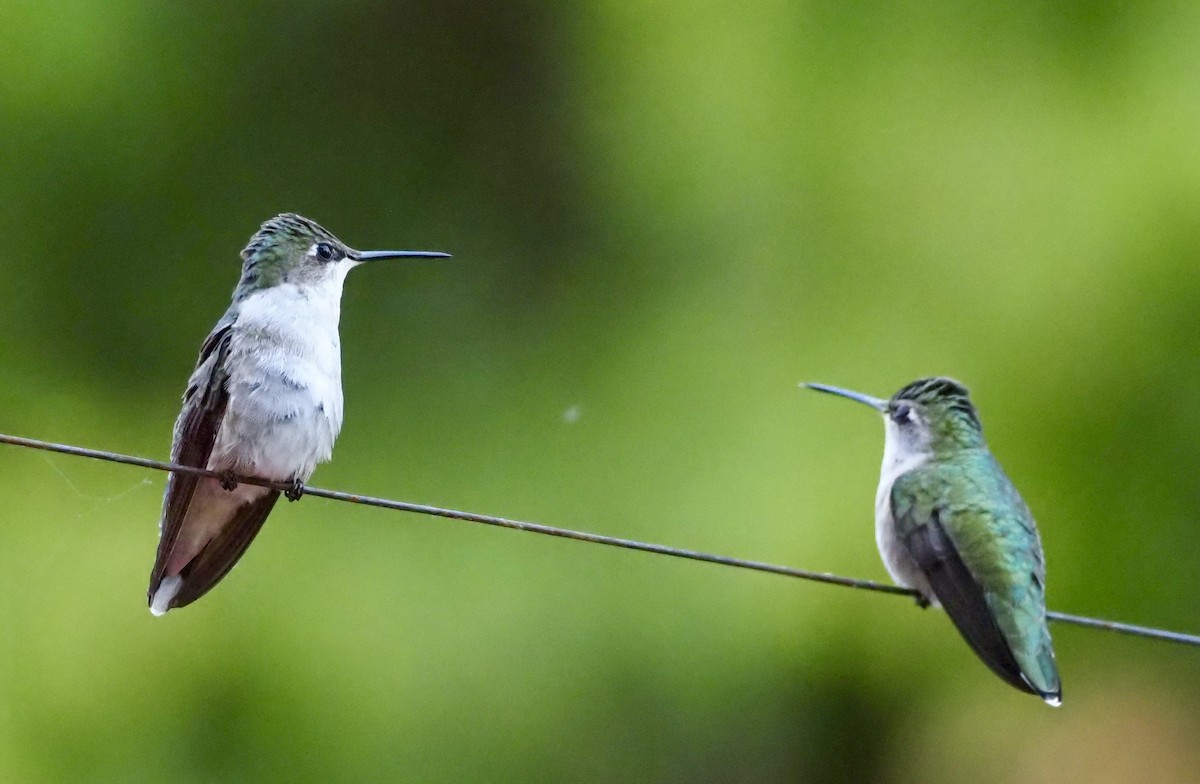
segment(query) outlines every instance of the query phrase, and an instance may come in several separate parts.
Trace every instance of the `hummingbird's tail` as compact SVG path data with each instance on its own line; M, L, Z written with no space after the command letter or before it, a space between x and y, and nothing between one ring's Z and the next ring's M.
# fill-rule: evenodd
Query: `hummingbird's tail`
M1060 707L1062 703L1062 687L1048 630L1043 619L1041 631L1041 644L1035 656L1022 658L1022 677L1037 694L1051 707Z
M198 490L216 497L202 497L199 504L195 498L184 514L182 524L195 527L194 538L174 536L169 546L160 549L152 574L147 594L151 612L157 616L191 603L212 589L240 559L259 531L280 495L279 491L243 485L231 492L221 489L217 480L205 479Z
M162 580L151 596L150 603L150 610L153 615L158 616L164 615L170 607L170 603L178 593L183 583L181 576L175 575Z

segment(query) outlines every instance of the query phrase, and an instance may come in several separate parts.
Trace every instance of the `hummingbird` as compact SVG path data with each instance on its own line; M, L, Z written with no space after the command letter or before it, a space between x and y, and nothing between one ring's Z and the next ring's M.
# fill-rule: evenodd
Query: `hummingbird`
M805 387L864 403L884 416L885 445L876 503L876 542L886 568L897 584L917 591L919 605L940 604L967 643L985 664L1011 686L1040 697L1050 706L1061 706L1061 684L1046 618L1044 557L1033 515L985 443L979 416L966 388L956 380L940 377L915 380L886 400L831 386L809 382Z
M343 420L339 329L340 307L344 280L350 269L370 261L406 258L445 258L450 254L427 251L360 251L349 247L324 228L299 214L284 213L264 222L241 253L242 270L228 309L202 344L197 365L186 386L182 410L175 422L171 461L222 473L221 479L174 473L167 480L159 526L160 536L147 594L153 615L190 604L214 587L244 554L277 501L281 491L235 481L238 474L289 483L285 496L296 501L317 464L329 460Z

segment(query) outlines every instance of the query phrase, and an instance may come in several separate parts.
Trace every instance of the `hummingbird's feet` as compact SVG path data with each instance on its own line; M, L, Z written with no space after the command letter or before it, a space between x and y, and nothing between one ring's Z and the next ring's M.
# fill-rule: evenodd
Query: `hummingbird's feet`
M922 593L918 593L914 598L917 605L920 609L928 609L931 605L931 600Z
M228 469L221 473L219 481L222 488L226 491L233 491L237 487L239 483L233 471Z
M290 484L291 484L290 488L284 491L284 495L290 502L294 502L300 499L304 492L304 483L299 479L293 479Z

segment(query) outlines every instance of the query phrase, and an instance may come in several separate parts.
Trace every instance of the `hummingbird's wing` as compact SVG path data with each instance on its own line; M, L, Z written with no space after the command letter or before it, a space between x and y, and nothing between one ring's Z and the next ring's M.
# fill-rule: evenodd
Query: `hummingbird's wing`
M201 468L206 468L228 401L226 362L230 344L231 330L237 316L227 312L202 345L198 361L184 394L182 411L176 420L171 455L171 462ZM176 540L200 477L190 474L169 473L167 480L160 523L160 537L156 559L150 579L149 596L153 597L163 576L168 557Z
M221 318L202 346L196 368L191 376L183 398L183 408L176 422L171 455L172 462L200 468L206 467L223 419L228 400L228 377L226 361L230 346L231 331L236 319L236 312L232 309ZM164 577L167 564L201 478L195 475L170 473L167 480L160 526L160 538L148 590L148 599L152 602ZM244 534L229 527L189 566L189 576L172 606L181 606L181 595L195 593L195 599L224 575L238 555L242 553L261 525L261 519ZM222 566L214 566L213 562L219 552L233 554L232 561ZM245 515L261 506L255 502L239 512ZM248 538L246 542L222 540L244 535ZM262 516L271 510L269 503Z
M1055 703L1061 700L1061 686L1046 624L1044 602L1044 562L1033 519L997 464L992 472L968 472L984 478L965 478L958 467L932 464L908 472L894 482L890 498L897 534L962 636L983 662L1010 685ZM973 486L983 481L988 487Z

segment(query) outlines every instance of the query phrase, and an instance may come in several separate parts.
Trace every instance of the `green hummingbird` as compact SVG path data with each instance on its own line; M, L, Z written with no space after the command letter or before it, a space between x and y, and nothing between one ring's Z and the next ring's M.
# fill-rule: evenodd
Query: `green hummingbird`
M876 502L876 542L888 571L897 584L918 591L920 605L941 604L965 640L984 663L1011 686L1041 697L1049 706L1061 706L1061 684L1046 618L1044 557L1036 525L1028 507L987 447L978 414L965 387L952 379L939 377L916 380L886 400L822 384L806 383L809 388L855 400L879 411L885 419L886 441Z

